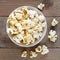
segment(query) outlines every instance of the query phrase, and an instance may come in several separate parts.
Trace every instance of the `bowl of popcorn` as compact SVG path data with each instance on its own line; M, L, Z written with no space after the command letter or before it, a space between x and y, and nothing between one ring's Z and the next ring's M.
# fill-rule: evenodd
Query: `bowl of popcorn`
M22 6L18 8L17 8L13 11L12 12L9 16L7 20L6 26L6 30L8 35L12 42L19 46L24 47L31 47L37 44L43 39L46 34L47 28L47 24L45 16L43 15L41 11L40 12L37 8L30 6Z

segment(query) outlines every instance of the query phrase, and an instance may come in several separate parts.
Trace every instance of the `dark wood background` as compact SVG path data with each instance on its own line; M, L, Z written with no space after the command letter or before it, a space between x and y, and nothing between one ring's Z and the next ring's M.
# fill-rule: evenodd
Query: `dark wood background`
M0 60L60 60L60 0L0 0ZM12 11L16 8L22 6L27 6L25 5L29 6L27 5L32 6L33 6L37 8L37 6L40 2L41 4L41 2L45 4L46 5L42 12L43 12L43 13L46 17L48 26L47 35L45 37L39 44L42 44L40 45L44 44L48 46L50 51L49 54L44 56L40 55L40 52L36 58L30 59L29 56L26 58L21 58L21 53L24 49L28 51L29 53L30 50L34 50L34 49L36 46L29 48L23 48L18 46L11 42L8 36L7 37L6 28L6 23L8 15L12 12L10 11ZM56 18L59 22L59 24L54 28L57 32L58 38L56 42L54 43L50 42L48 38L47 37L48 33L51 28L51 22L53 18Z

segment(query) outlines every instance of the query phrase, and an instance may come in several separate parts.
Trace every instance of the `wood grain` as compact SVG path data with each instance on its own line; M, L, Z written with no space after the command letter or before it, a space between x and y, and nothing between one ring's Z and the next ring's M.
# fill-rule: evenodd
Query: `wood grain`
M6 25L7 17L0 17L0 47L4 47L13 48L19 47L18 46L11 42L11 41L8 36L6 32ZM47 36L48 36L48 33L51 28L51 22L54 17L46 17L47 19L47 24L48 28L47 26L48 30L47 28L47 33L45 37L41 42L41 43L38 44L45 44L49 47L60 47L60 29L59 31L60 27L60 25L59 23L54 29L57 31L58 38L56 42L54 43L50 42ZM58 21L60 23L60 17L56 17L56 18Z
M60 60L60 0L0 0L0 60ZM6 23L8 15L15 9L18 7L23 6L32 6L37 8L37 5L41 3L41 2L45 4L45 7L42 11L45 16L46 16L47 22L47 27L48 27L46 36L45 37L38 45L40 45L44 44L48 46L50 51L48 55L43 56L39 53L37 57L32 59L29 58L29 56L26 58L21 58L21 54L23 50L27 50L29 55L30 50L34 50L36 46L29 48L23 48L16 45L10 40L6 32ZM50 42L48 38L47 39L48 33L50 30L51 29L53 29L57 31L58 38L56 42L54 43ZM56 27L52 28L51 26L51 22L53 18L56 18L57 19L59 23Z
M45 4L46 5L43 11L44 15L47 16L60 16L60 1L59 3L60 0L29 0L31 1L27 0L17 0L19 1L13 0L0 0L0 16L8 16L11 12L12 11L18 7L21 6L32 6L37 7L37 5L41 3L41 2Z
M39 59L44 60L60 60L60 49L49 49L50 51L48 55L43 56L39 53L37 57L32 59L29 58L29 56L26 58L22 58L21 56L22 50L20 49L0 49L0 60L41 60ZM55 57L56 57L56 58L55 59Z

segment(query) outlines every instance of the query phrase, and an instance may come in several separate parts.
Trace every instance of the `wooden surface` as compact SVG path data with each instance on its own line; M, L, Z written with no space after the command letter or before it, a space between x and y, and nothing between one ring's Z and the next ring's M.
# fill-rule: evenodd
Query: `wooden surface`
M40 59L43 60L60 60L60 0L0 0L0 60L40 60ZM48 28L47 33L45 37L39 44L46 44L49 48L50 51L48 55L43 56L39 54L38 53L38 57L31 59L29 57L29 56L26 58L21 58L21 56L20 56L22 51L25 49L26 50L29 52L30 50L34 50L35 47L27 48L23 48L18 46L11 42L8 36L7 37L6 28L6 23L8 15L12 12L10 11L12 11L16 8L20 6L30 5L31 6L37 7L37 5L41 2L42 2L46 4L46 5L42 12L44 12L42 13L46 16ZM54 43L50 42L48 38L47 37L48 33L51 28L51 22L53 18L56 18L59 22L59 24L54 28L57 32L58 38L56 42Z

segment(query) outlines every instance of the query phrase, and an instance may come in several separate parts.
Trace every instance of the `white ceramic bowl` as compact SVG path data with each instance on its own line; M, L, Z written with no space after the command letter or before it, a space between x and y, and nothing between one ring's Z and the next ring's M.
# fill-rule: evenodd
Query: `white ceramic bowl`
M25 45L15 42L10 34L7 33L12 42L19 46L24 47L31 47L37 44L42 41L45 35L46 35L47 27L47 21L46 24L46 25L42 35L39 41L38 39L36 42L29 45ZM42 12L36 8L31 6L23 6L19 7L12 11L13 12L16 10L22 9L24 7L28 7L26 8L30 9L34 10L38 12L38 14L40 14L44 16ZM8 28L8 18L7 20L6 27L6 32ZM9 15L10 16L12 13ZM46 18L44 19L46 20Z

